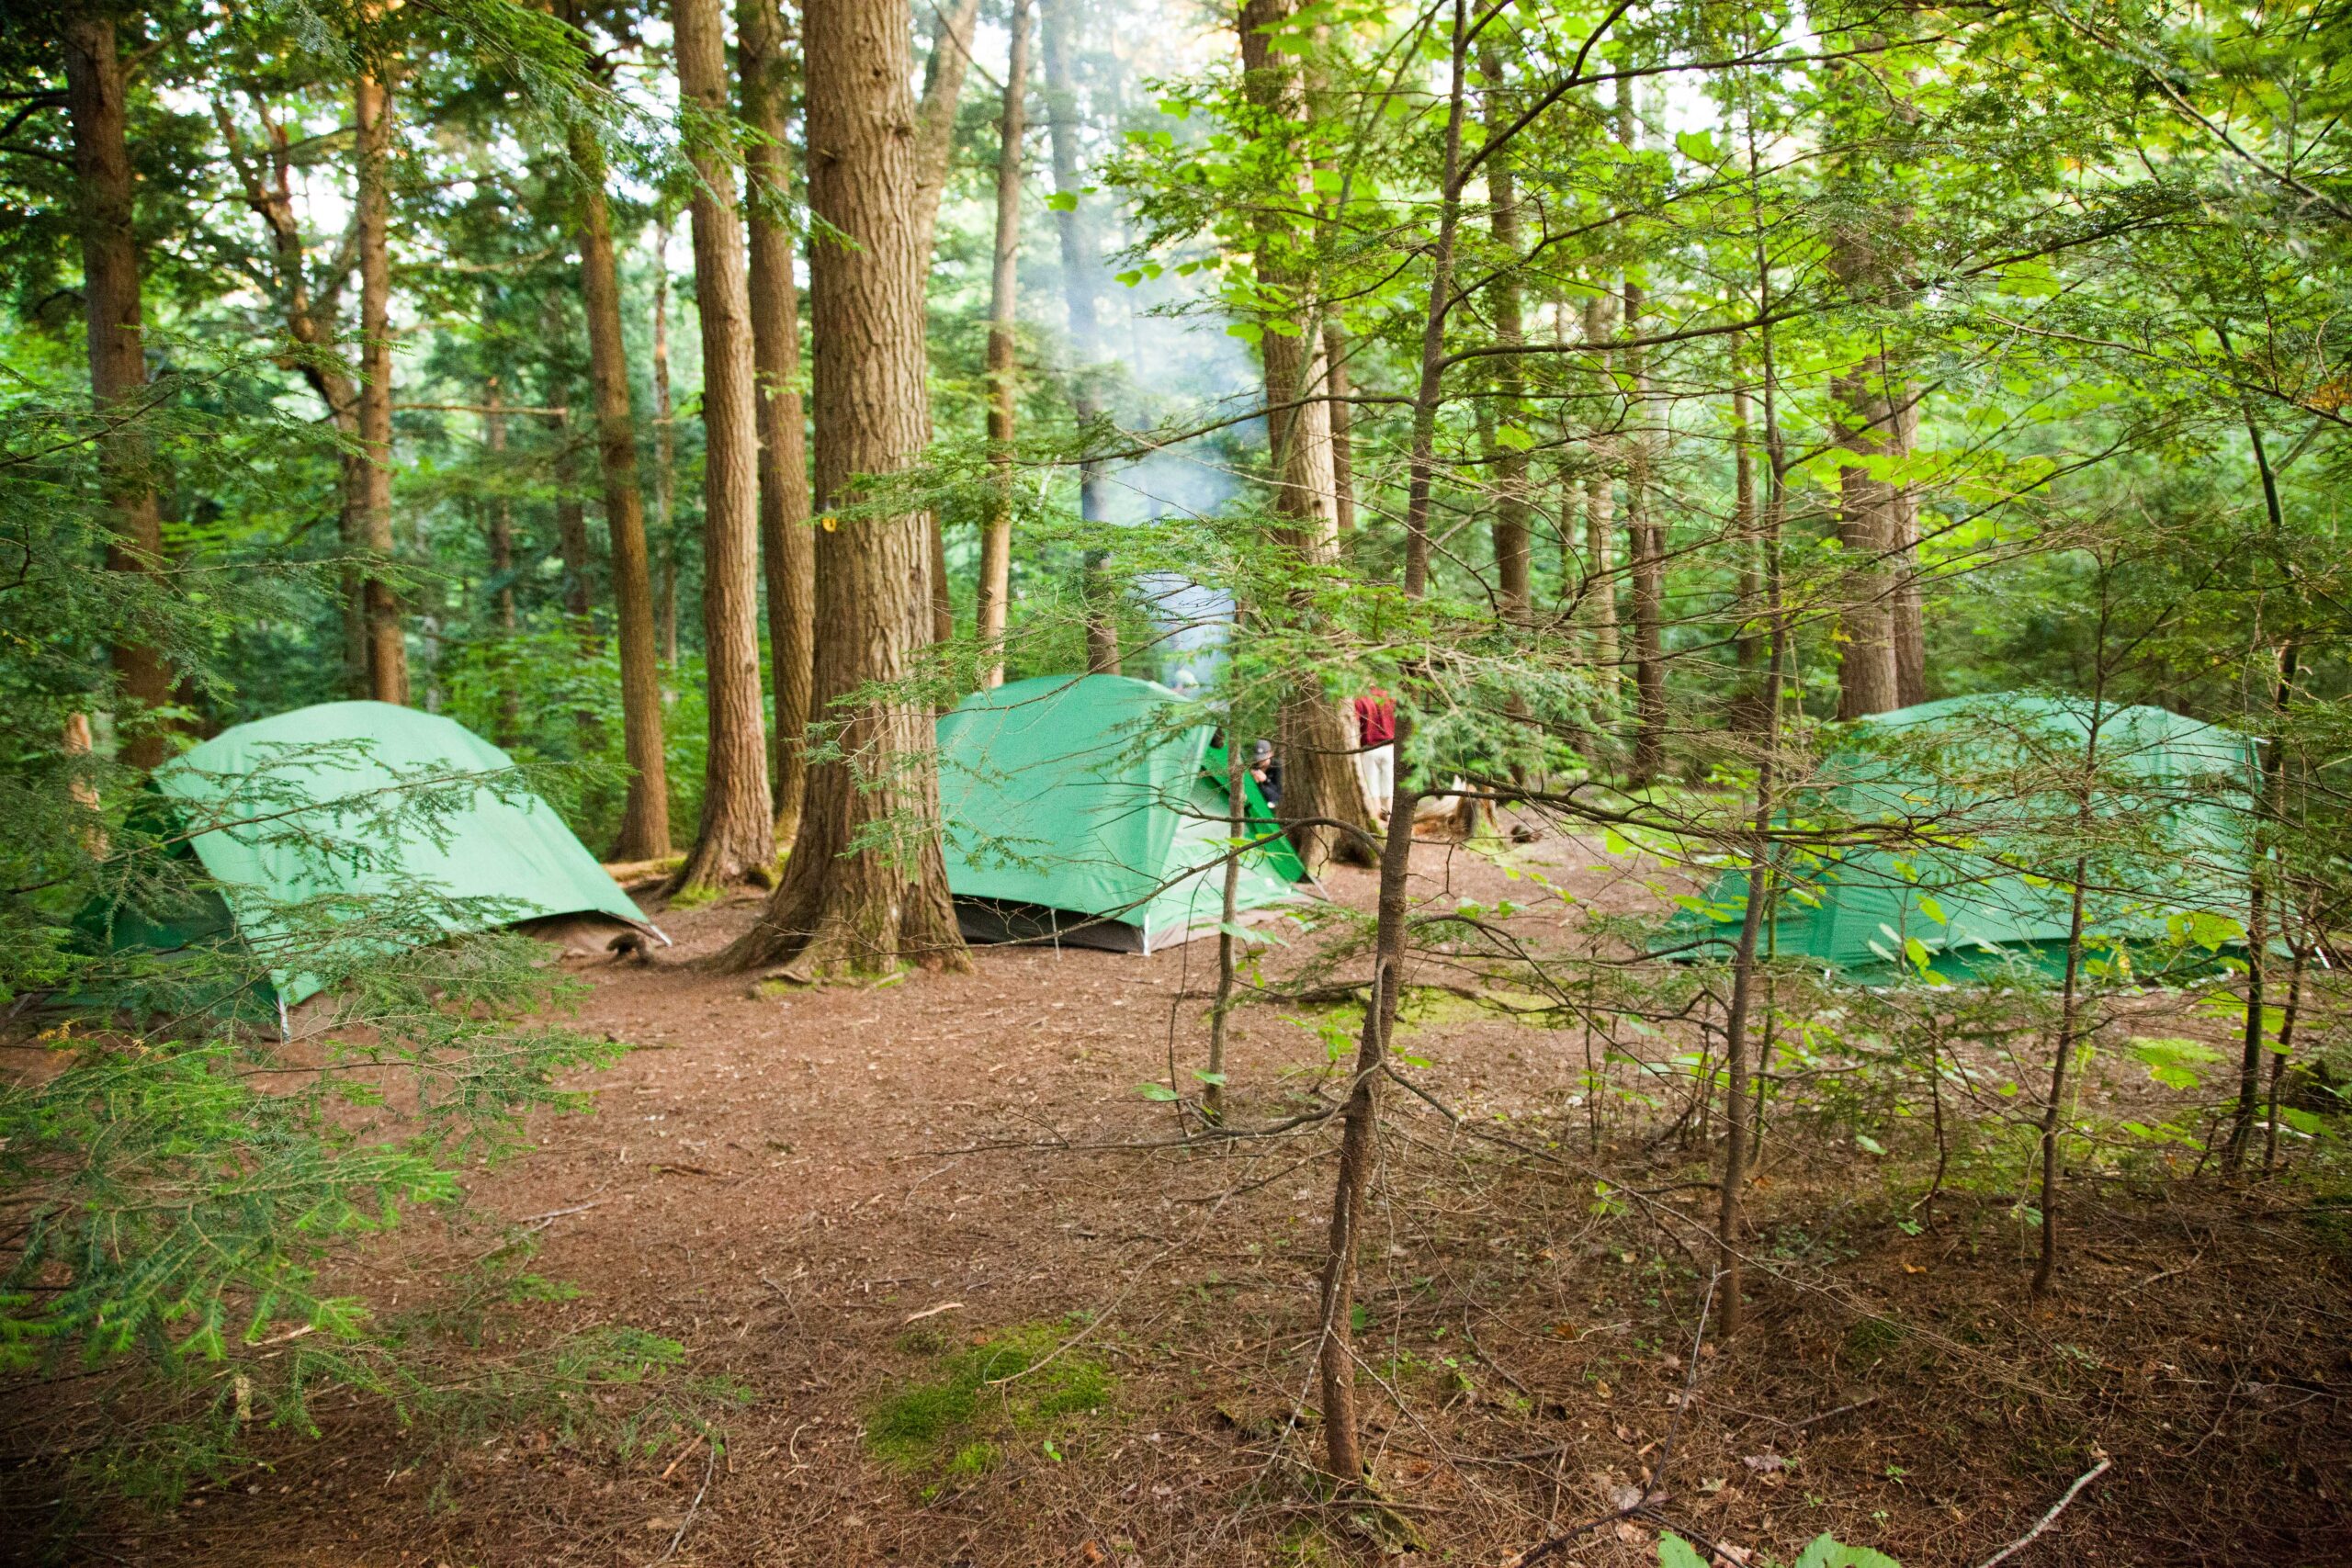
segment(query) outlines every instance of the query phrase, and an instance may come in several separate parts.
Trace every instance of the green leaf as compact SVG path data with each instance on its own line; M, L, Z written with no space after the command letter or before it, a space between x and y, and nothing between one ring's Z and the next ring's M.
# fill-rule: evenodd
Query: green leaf
M1157 1082L1145 1082L1136 1086L1136 1092L1145 1100L1159 1102L1168 1102L1176 1100L1180 1098L1176 1092L1166 1086Z
M1433 1066L1431 1060L1397 1050L1395 1054L1399 1061L1417 1069L1428 1069Z
M1918 902L1922 913L1939 926L1948 926L1949 920L1946 913L1940 903L1931 896L1923 893L1919 896Z
M1795 1568L1901 1568L1895 1560L1871 1549L1843 1545L1826 1533L1813 1540L1796 1562Z
M1854 1136L1854 1144L1865 1152L1876 1156L1883 1156L1887 1152L1885 1146L1878 1141L1867 1134L1857 1133Z
M1661 1533L1657 1545L1659 1568L1708 1568L1706 1561L1692 1546L1672 1532Z
M2133 1037L2126 1043L2129 1053L2148 1066L2152 1079L2177 1091L2196 1089L2202 1078L2198 1067L2223 1060L2222 1054L2193 1039L2160 1037Z
M1057 212L1075 212L1079 205L1079 196L1075 193L1056 192L1047 196L1046 204L1049 209Z
M1675 138L1676 146L1685 158L1695 164L1712 165L1718 162L1720 154L1710 133L1703 130L1679 133Z
M1192 1075L1201 1082L1221 1088L1226 1086L1228 1077L1224 1073L1195 1069ZM1155 1088L1161 1087L1154 1084Z
M1264 334L1262 327L1254 322L1239 321L1229 324L1227 329L1227 334L1254 345L1261 342Z

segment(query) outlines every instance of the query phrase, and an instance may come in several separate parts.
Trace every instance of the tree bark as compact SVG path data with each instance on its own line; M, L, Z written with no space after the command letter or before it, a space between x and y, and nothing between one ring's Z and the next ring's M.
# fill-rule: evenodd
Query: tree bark
M670 284L667 259L670 232L668 214L657 219L652 327L652 376L655 404L656 463L654 478L655 521L662 553L658 608L662 666L674 670L679 658L677 570L674 530L675 434L668 342Z
M995 482L983 528L977 593L976 630L979 649L979 686L989 690L1002 683L1009 607L1016 403L1018 263L1031 0L1013 0L1007 72L1001 120L989 322L986 359L989 396L987 432Z
M1609 471L1615 444L1596 434L1590 442L1595 464L1584 481L1583 521L1585 538L1585 571L1590 583L1586 608L1590 631L1593 667L1604 692L1614 692L1620 656L1613 542L1614 525L1614 479ZM1598 295L1587 300L1583 309L1583 334L1588 343L1607 342L1613 331L1611 313L1605 299ZM1607 353L1603 350L1598 369L1605 383L1608 378Z
M917 154L912 192L917 249L927 271L933 252L936 219L951 164L955 127L962 89L971 63L971 44L978 0L956 0L954 11L932 7L933 25L922 98L915 116ZM933 642L944 644L954 637L954 617L944 534L936 512L926 515ZM926 444L932 432L925 400Z
M665 746L649 558L621 317L619 282L606 194L605 153L592 125L575 119L568 130L571 154L581 176L578 205L581 239L582 299L589 342L601 478L610 550L623 715L624 751L631 774L612 858L626 862L660 858L671 853Z
M378 701L405 705L410 697L401 607L389 572L394 554L391 512L392 365L389 315L390 293L389 160L391 105L390 85L366 68L356 78L357 249L361 284L361 350L356 432L362 453L358 542L368 558L361 576L369 696Z
M1786 503L1786 460L1779 424L1772 334L1768 325L1760 336L1764 430L1770 488L1760 538L1755 536L1753 471L1739 339L1733 340L1742 513L1737 529L1745 569L1761 557L1766 660L1752 724L1758 745L1753 832L1747 873L1747 897L1736 947L1725 1032L1725 1136L1717 1218L1718 1266L1722 1272L1722 1333L1727 1339L1742 1330L1744 1315L1741 1243L1744 1190L1760 1138L1760 1098L1751 1100L1747 1037L1758 984L1758 941L1774 893L1773 816L1776 809L1781 692L1788 655L1789 631L1780 566L1780 541ZM1759 232L1756 250L1758 314L1769 319L1772 293L1770 252ZM1756 178L1751 136L1750 180Z
M1064 202L1056 211L1071 359L1068 378L1073 414L1082 432L1104 412L1094 375L1099 345L1096 259L1084 205L1084 182L1079 160L1077 104L1071 63L1077 0L1043 0L1042 38L1050 152L1056 191ZM1087 671L1115 674L1122 669L1116 629L1116 592L1104 580L1105 551L1098 548L1086 552L1080 594L1084 604ZM1108 524L1104 475L1102 461L1090 456L1080 458L1079 513L1087 525Z
M1638 787L1655 783L1664 770L1667 718L1663 639L1664 531L1652 518L1650 490L1653 451L1649 426L1653 410L1645 355L1640 348L1628 346L1619 355L1631 397L1631 433L1624 438L1626 513L1635 689L1635 730L1629 780ZM1630 265L1623 278L1623 336L1629 340L1639 338L1646 289L1637 273ZM1620 75L1615 88L1619 143L1631 152L1638 143L1632 77Z
M1354 533L1356 505L1352 435L1353 388L1350 367L1351 346L1348 333L1338 321L1327 321L1323 333L1332 460L1336 531L1343 547Z
M674 880L673 891L713 888L769 873L775 857L775 819L769 785L758 649L757 446L754 370L744 236L735 200L730 149L714 143L729 119L722 14L718 0L673 0L679 90L689 119L688 154L696 176L690 209L704 374L703 413L706 434L703 615L709 737L698 839Z
M1894 603L1896 520L1894 487L1857 465L1840 467L1839 540L1846 560L1839 620L1842 646L1838 717L1849 720L1902 706L1895 647ZM1896 412L1885 384L1885 361L1873 355L1854 373L1832 378L1833 399L1839 412L1837 447L1860 457L1896 455Z
M593 568L585 507L577 471L576 448L569 417L556 423L553 459L554 515L561 572L561 605L574 635L582 649L593 642L592 609L594 602ZM550 311L550 329L560 327L560 315Z
M1629 777L1636 786L1654 784L1664 771L1667 717L1663 643L1664 531L1653 519L1650 489L1653 450L1647 427L1651 408L1648 376L1641 350L1629 347L1621 352L1633 390L1634 428L1625 439L1626 522L1634 671L1635 730ZM1638 336L1645 300L1644 285L1630 276L1624 282L1624 335Z
M507 431L500 379L492 376L485 388L483 421L484 446L498 489L491 505L487 525L490 575L494 585L492 617L501 633L511 638L518 626L512 503L503 487ZM513 675L514 649L506 648L498 652L498 725L492 739L502 746L512 746L520 735L521 698Z
M247 205L261 218L271 235L276 286L290 339L313 353L298 361L296 367L323 404L338 434L356 446L358 431L358 389L334 354L337 304L348 268L330 271L314 296L292 188L292 150L285 129L268 114L265 100L255 97L266 141L266 173L250 158L234 119L224 102L213 106L229 160L240 177ZM355 450L338 457L339 540L346 559L339 584L344 686L352 694L364 697L368 692L367 626L362 580L356 558L362 549L367 463Z
M906 959L934 969L969 966L945 884L932 715L902 687L929 641L930 560L923 514L836 516L862 498L851 488L858 475L890 476L918 460L928 438L924 287L929 257L918 217L905 198L916 177L906 14L888 0L807 0L804 17L810 209L847 243L819 242L810 254L816 501L826 518L816 536L817 625L826 629L814 656L814 710L839 726L841 758L810 768L799 843L758 923L719 957L723 966L777 967L787 977L809 981L828 974L888 972Z
M97 445L102 492L108 515L107 565L112 570L159 574L164 560L161 517L150 471L151 451L136 423L138 404L148 381L143 355L141 291L134 225L135 186L128 154L128 72L120 55L113 21L85 13L69 17L63 27L88 336L87 347L94 407L101 421L121 421ZM168 754L159 712L171 703L175 676L157 649L125 637L109 650L120 697L118 717L121 761L136 768L155 768Z
M1293 220L1273 212L1260 220L1258 278L1286 330L1265 330L1261 336L1276 541L1303 572L1328 567L1339 559L1339 529L1324 338L1313 330L1312 283L1293 260L1297 240ZM1378 824L1363 792L1354 758L1358 743L1347 705L1327 692L1317 672L1306 671L1293 682L1281 705L1277 724L1284 787L1278 810L1310 875L1332 863L1371 863ZM1292 13L1291 0L1248 0L1238 17L1245 93L1269 124L1295 123L1303 110L1305 85L1295 57L1275 50L1267 29L1280 26ZM1303 591L1283 610L1297 629L1312 633L1313 606Z
M790 174L785 135L790 86L785 61L786 32L777 0L738 0L739 62L745 118L761 138L745 154L750 186L750 295L758 389L760 525L775 705L771 761L776 840L787 852L797 838L807 790L803 749L809 715L815 634L815 570L800 373L798 299L788 209Z
M1501 438L1494 454L1495 510L1492 531L1498 607L1504 620L1523 627L1532 617L1531 507L1526 451ZM1521 225L1511 162L1507 152L1499 150L1487 158L1485 174L1488 196L1490 232L1498 256L1496 277L1487 292L1497 346L1515 349L1525 342L1519 274L1521 252ZM1490 136L1509 125L1512 114L1500 53L1490 47L1481 53L1481 74L1486 84L1483 108ZM1504 429L1517 429L1524 414L1522 378L1517 355L1501 356L1496 381L1495 424Z

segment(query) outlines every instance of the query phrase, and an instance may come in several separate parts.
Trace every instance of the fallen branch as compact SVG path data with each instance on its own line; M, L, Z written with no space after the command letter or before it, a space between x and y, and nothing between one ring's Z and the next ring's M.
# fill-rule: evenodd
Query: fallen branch
M2112 1459L2102 1458L2093 1469L2077 1478L2065 1493L2028 1532L1980 1564L1977 1568L1993 1568L2018 1553L2047 1531L2084 1489L2112 1467Z

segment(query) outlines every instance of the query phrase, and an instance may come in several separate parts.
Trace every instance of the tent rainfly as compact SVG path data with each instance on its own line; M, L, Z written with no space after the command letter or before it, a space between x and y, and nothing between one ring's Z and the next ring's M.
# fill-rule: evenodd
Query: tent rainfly
M1216 930L1221 920L1224 847L1231 837L1223 751L1212 746L1210 727L1177 721L1178 694L1148 681L1099 674L1037 677L972 694L937 722L946 868L964 935L977 942L1044 941L1147 953ZM1306 874L1287 842L1275 836L1241 858L1238 908L1248 911L1296 899ZM1253 782L1249 784L1249 834L1257 839L1278 831Z
M451 719L381 702L351 701L319 705L229 728L158 769L153 782L226 905L157 922L150 915L137 939L149 945L233 935L266 960L283 951L288 964L271 963L271 981L281 1005L293 1006L322 988L318 977L293 968L295 932L288 908L344 897L360 900L429 890L437 903L432 927L451 933L569 917L605 918L665 940L545 801L502 775L514 767L508 755ZM495 900L476 916L464 908L467 900ZM417 808L404 818L398 807L413 797ZM117 920L114 940L130 935Z
M1940 700L1856 720L1790 816L1853 826L1865 839L1876 824L1902 829L1905 843L1841 850L1783 847L1780 884L1758 948L1781 958L1800 957L1866 984L1927 969L1948 979L1988 976L2018 960L2052 975L2063 972L2071 920L2072 864L2086 849L2078 822L2086 776L2097 827L2087 865L2085 933L2102 946L2120 940L2144 968L2152 949L2185 945L2208 952L2244 940L2233 919L2244 904L2247 860L2244 828L2258 762L2256 745L2241 733L2151 706L2108 705L2097 712L2098 751L2091 752L2093 705L2085 699L2003 694ZM1746 870L1726 871L1661 931L1654 949L1681 956L1724 955L1736 939L1749 887Z

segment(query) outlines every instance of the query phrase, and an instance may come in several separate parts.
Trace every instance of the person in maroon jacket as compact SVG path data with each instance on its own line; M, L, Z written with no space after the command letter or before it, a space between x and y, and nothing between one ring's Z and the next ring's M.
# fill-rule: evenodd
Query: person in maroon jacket
M1396 712L1392 697L1382 688L1375 686L1352 701L1358 734L1357 771L1366 797L1376 812L1385 818L1389 812L1394 794Z

